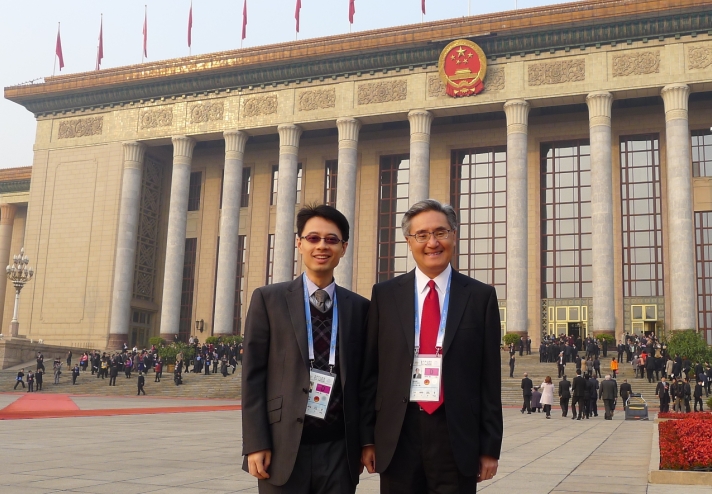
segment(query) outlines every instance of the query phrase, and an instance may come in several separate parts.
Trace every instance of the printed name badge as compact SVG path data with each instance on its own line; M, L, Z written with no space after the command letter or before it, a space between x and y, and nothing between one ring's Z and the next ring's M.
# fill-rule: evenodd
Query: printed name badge
M413 373L409 398L411 402L436 402L440 400L440 387L442 371L442 360L441 356L431 355L416 355L414 359L413 368Z
M336 375L323 371L315 369L310 369L310 382L309 395L306 410L306 415L321 419L325 418L336 377Z

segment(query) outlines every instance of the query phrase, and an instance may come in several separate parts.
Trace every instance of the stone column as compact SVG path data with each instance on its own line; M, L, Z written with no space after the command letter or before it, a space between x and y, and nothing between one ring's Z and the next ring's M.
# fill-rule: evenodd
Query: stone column
M303 130L295 125L285 124L278 126L280 141L279 172L278 177L277 208L275 226L275 237L273 275L273 283L293 280L295 239L294 230L297 179L298 171L298 159L299 141Z
M339 134L337 195L336 208L343 213L349 223L350 229L350 239L354 239L355 227L355 210L357 182L358 148L358 140L361 124L358 120L351 118L341 118L336 121ZM336 269L335 276L338 285L351 290L353 285L353 262L355 243L351 240L346 252Z
M188 201L192 155L195 144L194 139L184 136L174 136L172 140L174 149L168 227L167 234L162 306L161 311L161 325L160 334L166 341L173 341L175 335L179 334L179 326L186 230Z
M11 243L13 230L14 220L17 208L15 204L0 204L0 267L9 265L9 261L11 256ZM4 311L6 291L8 283L12 286L5 276L0 285L0 322L2 322Z
M528 124L529 104L523 100L509 100L504 105L507 123L507 320L507 331L524 335L528 330L528 206L527 175Z
M692 194L691 159L691 142L688 117L688 102L690 90L686 84L672 84L662 88L661 95L664 101L666 124L666 142L668 227L670 269L666 269L670 280L670 291L672 322L672 330L693 329L697 327L696 296L696 273L694 259L694 233Z
M214 335L227 335L232 334L233 326L238 247L243 161L245 146L249 135L240 131L233 130L224 132L225 144L225 157L222 206L220 230L220 243L217 272L214 329Z
M114 271L110 325L107 345L107 349L117 349L122 347L123 343L127 343L130 323L134 273L141 195L143 167L146 146L139 142L133 141L123 143L124 161L121 198L116 246L116 255Z
M409 192L409 206L429 198L430 164L430 133L433 116L430 112L423 110L411 110L408 115L410 126L410 131ZM414 269L416 264L411 254L406 259L406 266L408 271ZM400 225L397 226L400 235Z
M593 327L593 334L607 333L615 337L614 263L613 252L613 214L611 126L611 112L613 97L610 92L598 91L588 95L586 100L589 110L591 168L592 249Z

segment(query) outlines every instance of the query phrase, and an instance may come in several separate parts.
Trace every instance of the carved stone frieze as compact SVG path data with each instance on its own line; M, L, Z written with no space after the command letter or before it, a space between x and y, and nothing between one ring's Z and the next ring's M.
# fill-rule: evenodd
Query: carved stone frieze
M275 114L277 113L278 103L277 95L271 95L267 96L259 96L245 99L242 115L245 117L252 117Z
M689 48L688 57L688 65L689 69L705 69L712 65L712 46L693 46Z
M161 108L154 108L145 110L140 113L139 122L139 129L150 129L171 126L173 122L173 107L163 107Z
M613 56L613 77L618 77L636 75L646 75L660 72L660 51L656 50L654 51L647 51L630 54L622 54Z
M62 121L59 125L58 139L73 138L83 137L97 135L101 135L103 131L103 116L93 117L75 119Z
M535 63L528 66L528 82L529 86L537 86L567 83L584 81L586 76L585 63L585 59L578 59L574 60L568 60L549 62Z
M311 111L321 109L335 108L336 98L336 92L334 87L329 89L317 90L309 90L300 93L298 99L298 107L299 111Z
M191 124L203 123L222 120L224 112L224 101L218 101L216 102L209 102L197 103L189 107L189 116Z
M407 96L407 80L396 80L398 81L366 83L358 86L357 100L359 105L373 104L405 100Z
M438 75L430 75L428 78L428 96L432 98L446 96L446 89L445 85L442 81Z
M492 67L488 68L484 83L485 88L484 91L499 91L504 89L505 85L505 72L504 67Z

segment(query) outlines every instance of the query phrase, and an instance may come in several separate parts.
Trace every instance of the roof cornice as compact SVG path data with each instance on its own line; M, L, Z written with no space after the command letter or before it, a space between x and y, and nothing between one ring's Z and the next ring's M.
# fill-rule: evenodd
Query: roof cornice
M85 73L46 78L44 83L5 88L5 97L22 105L35 114L165 97L220 91L233 88L269 85L410 67L436 64L441 50L453 38L474 38L490 58L575 47L583 47L644 38L665 37L712 30L712 3L708 0L591 0L580 2L384 29L210 54Z

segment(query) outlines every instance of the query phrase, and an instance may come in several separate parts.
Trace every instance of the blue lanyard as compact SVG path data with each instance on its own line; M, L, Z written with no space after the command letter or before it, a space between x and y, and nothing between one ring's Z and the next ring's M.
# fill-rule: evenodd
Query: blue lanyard
M447 286L440 320L436 344L436 355L439 355L442 348L444 338L448 312L452 271L448 278ZM415 300L415 355L418 355L419 350L421 327L419 311L419 297L417 285L417 279L414 284Z
M303 277L304 294L305 312L307 331L309 358L310 362L313 368L314 355L313 340L313 330L311 318L311 312L310 299L308 291L306 274L304 272ZM338 327L338 312L336 290L334 290L331 338L329 358L330 373L335 365L335 358L337 341Z

